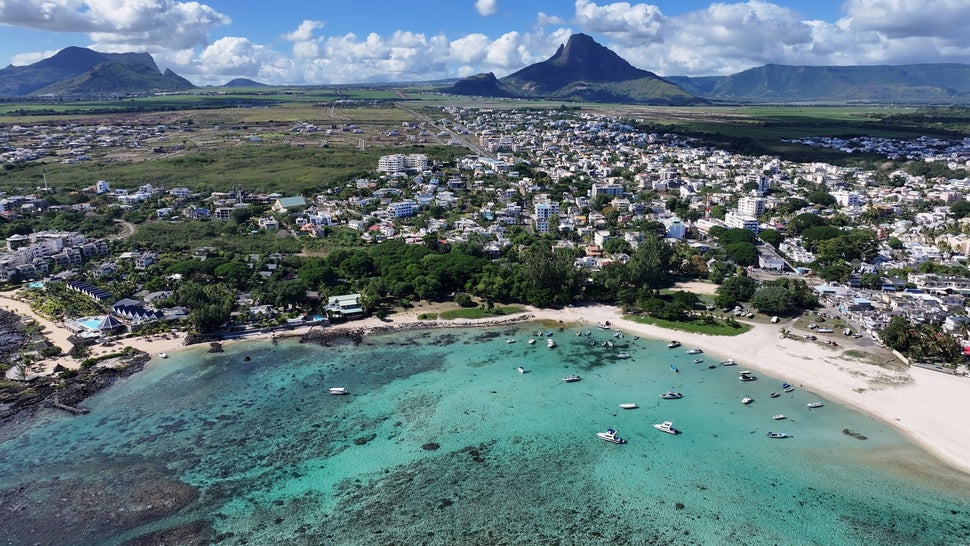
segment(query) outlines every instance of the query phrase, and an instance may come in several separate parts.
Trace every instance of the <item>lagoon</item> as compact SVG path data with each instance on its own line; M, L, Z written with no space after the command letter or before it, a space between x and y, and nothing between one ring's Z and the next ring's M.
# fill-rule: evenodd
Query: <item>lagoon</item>
M362 344L325 347L288 342L242 341L228 344L224 353L208 354L197 348L180 351L87 400L91 413L76 417L50 411L0 429L0 500L4 509L3 544L120 544L144 536L194 537L199 544L795 544L970 544L970 477L943 465L886 424L801 389L770 399L781 383L760 373L757 382L739 382L737 368L717 365L726 355L690 355L650 339L615 338L603 331L552 330L557 348L525 342L549 327L529 323L502 327L406 331L366 337ZM628 444L608 444L594 434L614 427ZM651 425L670 420L683 434L661 434ZM670 390L685 394L680 400L662 400L658 394ZM334 385L348 388L350 396L328 395ZM769 439L767 431L786 431L792 438ZM580 382L562 382L569 373L583 376ZM825 401L823 408L808 409L807 402ZM627 401L639 404L637 410L620 409Z

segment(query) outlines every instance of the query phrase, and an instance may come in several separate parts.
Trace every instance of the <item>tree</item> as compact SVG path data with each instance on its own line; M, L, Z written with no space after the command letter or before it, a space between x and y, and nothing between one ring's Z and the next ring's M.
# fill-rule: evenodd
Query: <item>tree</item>
M774 314L786 314L792 311L794 307L790 291L784 287L776 286L765 286L758 289L751 297L751 305L763 313Z
M786 232L794 236L800 235L804 230L811 227L825 225L825 220L815 214L809 213L803 213L798 215L790 221L786 227Z
M626 266L627 276L627 281L635 287L645 287L656 292L670 284L670 271L673 248L666 242L657 238L646 237L638 246Z
M769 244L774 248L778 248L780 244L784 241L784 237L779 231L772 229L767 229L759 233L759 238L763 241Z
M632 250L632 247L630 243L624 239L619 237L610 237L604 242L603 247L604 252L611 254L621 253L630 254Z
M747 242L735 242L722 247L727 258L739 265L746 266L758 264L758 251L754 244Z
M748 277L736 275L725 279L721 285L716 290L716 295L715 302L718 306L725 307L732 307L736 305L740 302L748 301L753 295L757 287L757 282Z

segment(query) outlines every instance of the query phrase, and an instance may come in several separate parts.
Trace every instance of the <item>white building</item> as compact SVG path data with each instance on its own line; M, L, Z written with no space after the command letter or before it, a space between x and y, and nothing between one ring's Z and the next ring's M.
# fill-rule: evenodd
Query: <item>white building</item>
M839 205L843 207L861 207L863 204L863 200L859 193L844 190L841 190L830 193L836 200Z
M382 156L378 161L378 171L392 174L412 170L423 171L428 168L428 160L426 154L412 154L408 155L400 154L392 154L394 155Z
M549 232L549 220L552 215L558 215L560 212L560 204L556 202L552 202L547 195L542 195L537 197L534 203L534 225L537 232L544 233Z
M725 216L725 223L728 228L743 229L748 229L756 234L760 232L759 223L757 219L750 216L746 216L732 212L728 212Z
M765 210L765 198L759 197L746 196L739 199L737 213L742 216L754 217L756 218L764 214Z
M666 228L666 232L665 237L683 240L686 238L686 226L680 218L674 217L671 217L660 220Z
M388 205L388 212L395 217L407 217L415 215L417 209L416 202L409 200L406 200L398 202L394 202Z

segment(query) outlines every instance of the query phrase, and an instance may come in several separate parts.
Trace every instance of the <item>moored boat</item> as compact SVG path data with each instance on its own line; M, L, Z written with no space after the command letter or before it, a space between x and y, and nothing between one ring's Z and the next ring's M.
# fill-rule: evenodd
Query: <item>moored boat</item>
M534 338L530 338L528 341L529 344L535 344L536 340Z
M567 382L577 382L581 380L581 377L577 375L573 374L563 377L562 381Z
M722 361L721 364L723 366L732 366L736 365L736 361L733 359L727 359L729 360Z
M786 433L782 432L767 432L767 436L770 438L779 439L783 438L787 438L790 436Z
M329 394L334 395L345 395L349 394L349 391L344 387L333 387L329 388Z
M520 366L520 367L517 368L517 371L522 374L526 373L526 372L525 368Z
M622 403L618 405L620 406L619 407L623 409L635 409L639 406L635 403Z
M657 429L662 432L675 435L680 433L681 431L675 428L670 421L665 421L665 422L652 425Z
M683 397L682 393L672 391L668 391L661 394L659 395L663 399L679 399Z
M741 371L739 374L739 380L742 381L753 381L758 380L756 376L752 375L752 372L748 371Z
M807 404L808 409L809 408L819 408L824 406L821 402L812 402Z
M703 353L703 350L698 348L693 348L691 349L687 349L686 354L690 355L694 355Z
M159 357L163 359L168 358L168 357L167 353L163 352L160 352L158 355Z
M786 416L782 414L777 414L773 416L774 421L775 420L782 420L786 418Z
M742 398L741 403L747 405L753 402L754 400L753 398L749 397L745 396L747 397Z
M615 356L619 359L627 359L631 357L632 356L628 353L620 353Z
M595 434L601 439L608 442L618 444L622 444L626 443L626 440L618 436L617 433L614 429L608 429L604 432L599 432Z
M547 345L549 349L554 348L556 347L556 343L552 338L548 338L547 341Z
M668 343L667 346L670 349L676 348L681 346L681 342L675 340Z
M674 364L670 364L670 368L675 372L679 372L679 370Z
M773 392L769 394L771 398L776 398L780 396L777 392Z

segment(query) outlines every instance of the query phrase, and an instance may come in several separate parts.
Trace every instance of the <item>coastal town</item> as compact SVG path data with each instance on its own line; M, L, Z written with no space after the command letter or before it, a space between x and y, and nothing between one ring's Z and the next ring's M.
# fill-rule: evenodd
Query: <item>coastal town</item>
M295 242L331 237L336 230L356 235L361 246L397 239L410 245L453 244L473 240L493 262L516 248L519 232L550 237L554 249L570 251L576 269L591 277L616 264L626 264L647 234L657 233L696 266L680 272L699 279L712 278L723 262L755 279L804 279L821 301L841 314L839 333L886 346L880 335L896 318L909 324L934 325L958 347L970 346L964 295L970 287L965 265L970 248L970 219L965 217L970 149L964 142L872 140L871 147L891 158L901 154L945 168L955 177L915 175L902 169L887 174L826 164L797 164L770 157L751 157L700 146L679 135L641 132L634 126L643 120L564 110L445 108L435 122L406 124L378 136L400 143L436 141L480 150L447 164L421 153L381 155L371 176L345 181L345 191L310 194L251 193L244 188L202 193L185 186L167 187L148 181L135 187L114 187L111 180L94 180L65 206L49 187L0 197L0 213L8 221L115 210L116 223L135 229L125 218L140 218L140 225L205 223L241 226L252 234L275 233ZM103 312L88 316L58 316L59 322L74 333L71 342L88 345L123 334L201 329L189 321L193 308L174 304L170 288L183 274L170 272L173 261L221 258L218 250L202 247L181 252L108 244L120 240L116 233L101 237L65 229L10 233L0 260L0 281L17 288L18 299L56 284L86 296ZM56 157L67 163L87 160L94 146L125 154L159 143L177 142L203 128L190 125L12 126L0 132L7 165ZM234 294L230 319L203 329L224 334L321 324L364 317L376 297L357 292L320 294L318 287L303 286L302 305L275 305L243 292ZM264 279L297 277L284 251L238 257L231 263ZM286 142L319 134L331 139L366 133L356 124L324 126L300 122L291 126ZM755 236L743 253L727 253L714 234L743 229ZM848 232L862 235L852 248L820 259L819 251ZM961 362L952 350L934 363L956 372ZM254 134L238 134L240 145L260 146L266 140ZM178 153L178 148L154 147L148 154ZM69 353L71 346L47 350L48 357ZM39 351L28 360L44 360Z

